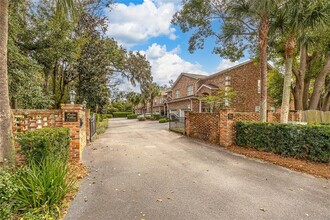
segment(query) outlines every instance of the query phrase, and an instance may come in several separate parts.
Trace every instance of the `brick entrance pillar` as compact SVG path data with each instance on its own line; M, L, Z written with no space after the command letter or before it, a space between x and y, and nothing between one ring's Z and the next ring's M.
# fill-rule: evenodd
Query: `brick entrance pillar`
M81 118L85 116L85 112L81 111L82 109L82 105L78 104L61 104L61 106L63 117L63 127L69 128L70 130L70 142L69 157L71 162L80 162L81 156L81 146L80 139L82 134L81 133Z
M220 110L219 115L219 119L220 141L220 145L226 147L231 145L234 144L234 110L230 109L223 109L225 110Z

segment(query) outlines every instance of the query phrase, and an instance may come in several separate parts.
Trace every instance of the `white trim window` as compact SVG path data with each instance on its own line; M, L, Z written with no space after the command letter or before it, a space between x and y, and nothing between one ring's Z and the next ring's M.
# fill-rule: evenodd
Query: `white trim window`
M187 87L187 96L189 96L193 95L193 86L191 85Z
M176 97L176 98L180 98L180 91L178 89L175 91Z
M255 112L260 112L260 106L255 106Z

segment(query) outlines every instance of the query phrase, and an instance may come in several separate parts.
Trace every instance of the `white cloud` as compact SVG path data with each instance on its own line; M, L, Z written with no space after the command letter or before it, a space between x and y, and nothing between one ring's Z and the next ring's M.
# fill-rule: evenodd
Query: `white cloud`
M222 59L217 68L216 67L216 71L219 71L227 69L236 65L240 64L242 62L236 61L233 62L228 59Z
M203 74L207 75L207 73L202 70L202 66L198 63L191 63L187 61L182 59L178 54L180 53L180 48L179 46L170 51L167 51L166 45L160 45L155 43L150 46L147 50L141 52L144 52L152 67L152 72L154 79L154 81L161 85L167 84L171 79L175 81L179 75L183 72L187 72L199 74Z
M144 0L142 4L135 4L131 3L128 5L117 3L108 15L109 21L109 29L107 33L110 37L113 37L122 44L128 47L145 42L151 38L161 36L167 36L172 40L176 39L175 28L171 27L171 19L177 9L177 1L173 0L166 1L164 0Z

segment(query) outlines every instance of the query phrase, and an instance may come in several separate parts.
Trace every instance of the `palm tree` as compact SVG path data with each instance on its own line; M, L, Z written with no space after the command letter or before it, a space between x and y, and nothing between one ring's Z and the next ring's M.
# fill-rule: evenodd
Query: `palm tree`
M12 133L11 124L11 113L9 99L8 81L7 66L7 53L8 31L8 10L9 0L0 0L0 28L1 26L0 33L0 163L7 161L5 160L13 161L14 158L13 155L14 150L12 141L11 140L11 131Z
M155 83L151 83L149 86L149 98L151 110L151 114L153 114L153 106L155 97L159 96L161 94L160 87Z
M9 99L8 80L7 57L8 30L8 20L9 0L0 0L0 64L0 164L9 161L10 163L14 163L14 151L15 153L14 145L11 138L12 130L12 124L10 104ZM61 11L71 16L74 9L74 4L75 0L53 0L56 5L57 11Z
M317 26L323 23L327 18L327 14L322 12L326 9L323 1L314 1L294 0L290 0L292 1L287 1L282 5L278 14L284 22L278 29L284 30L285 42L285 70L282 101L281 112L281 123L287 123L288 119L290 103L292 72L293 60L296 47L297 43L297 39L299 35L304 32L310 28L313 29Z
M267 55L268 39L268 35L270 27L270 16L272 12L276 7L277 5L276 1L272 0L250 0L248 1L237 1L231 6L230 6L236 18L241 19L242 14L246 15L246 17L255 18L258 22L258 31L257 29L258 37L259 63L260 63L261 88L260 118L260 121L266 122L267 118L267 82L268 74ZM246 22L242 21L244 26Z

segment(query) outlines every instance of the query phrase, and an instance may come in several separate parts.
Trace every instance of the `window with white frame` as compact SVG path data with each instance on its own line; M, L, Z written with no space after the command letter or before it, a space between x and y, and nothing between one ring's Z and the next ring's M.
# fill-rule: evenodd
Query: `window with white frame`
M260 106L255 106L255 112L260 112Z
M180 91L178 90L176 90L175 95L176 93L176 98L179 98L180 96Z
M260 95L261 91L261 80L258 80L258 92Z
M191 85L187 87L187 96L189 96L193 95L193 86Z

